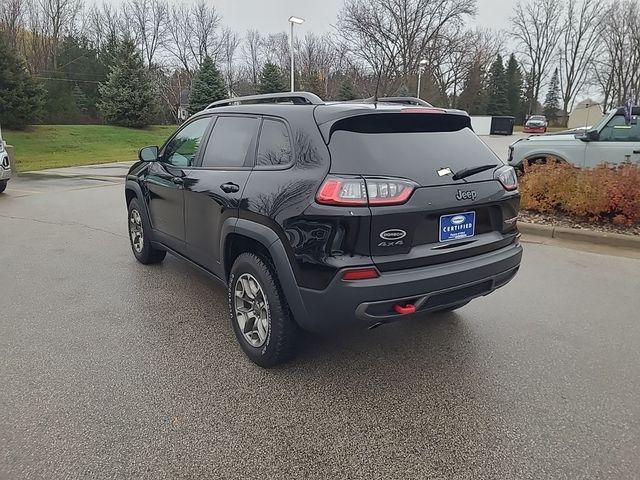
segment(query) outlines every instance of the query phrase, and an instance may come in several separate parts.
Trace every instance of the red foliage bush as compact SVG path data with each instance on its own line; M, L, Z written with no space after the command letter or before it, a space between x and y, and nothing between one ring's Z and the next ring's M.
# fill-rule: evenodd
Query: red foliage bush
M522 208L542 212L552 212L556 211L600 221L611 221L616 224L631 225L640 223L640 166L632 164L623 164L616 166L603 165L592 169L581 169L565 164L548 163L532 165L527 168L526 173L521 179L520 188L522 196Z

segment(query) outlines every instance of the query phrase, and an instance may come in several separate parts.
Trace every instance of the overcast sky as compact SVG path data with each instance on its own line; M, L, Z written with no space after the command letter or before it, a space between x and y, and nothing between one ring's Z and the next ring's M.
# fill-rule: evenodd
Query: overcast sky
M332 25L336 23L336 14L343 4L344 0L216 0L214 4L223 18L223 24L236 31L243 32L250 28L256 29L264 33L271 33L283 31L288 29L288 18L293 15L304 18L306 23L296 28L298 34L304 35L307 31L322 33L330 30ZM515 0L478 0L478 14L473 25L498 29L507 29L509 20Z

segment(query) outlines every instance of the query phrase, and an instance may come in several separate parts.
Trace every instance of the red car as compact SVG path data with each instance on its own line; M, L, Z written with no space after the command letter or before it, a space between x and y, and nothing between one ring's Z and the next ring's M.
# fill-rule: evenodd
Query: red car
M529 117L523 129L523 133L542 134L546 133L547 131L548 122L545 116L539 115L536 115Z

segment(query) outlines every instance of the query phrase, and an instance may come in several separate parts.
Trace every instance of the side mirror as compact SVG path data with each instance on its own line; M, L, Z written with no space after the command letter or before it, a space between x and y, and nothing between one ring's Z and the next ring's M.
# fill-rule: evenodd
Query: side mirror
M595 141L599 140L599 132L596 130L589 130L589 131L576 135L576 138L585 142L588 142Z
M159 152L158 146L148 146L139 150L138 156L141 161L146 162L150 162L157 161Z
M590 141L595 141L599 140L599 132L596 130L590 130L585 134L589 142Z

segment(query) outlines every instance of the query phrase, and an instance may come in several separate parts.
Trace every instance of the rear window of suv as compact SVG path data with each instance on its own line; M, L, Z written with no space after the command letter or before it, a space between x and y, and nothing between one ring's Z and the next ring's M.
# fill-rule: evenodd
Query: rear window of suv
M437 170L448 167L454 172L464 168L490 164L502 165L503 163L470 128L470 119L464 115L397 114L364 115L371 118L353 117L350 122L339 121L333 128L329 145L332 165L331 169L333 173L397 176L414 180L423 185L450 183L451 177L439 177Z

